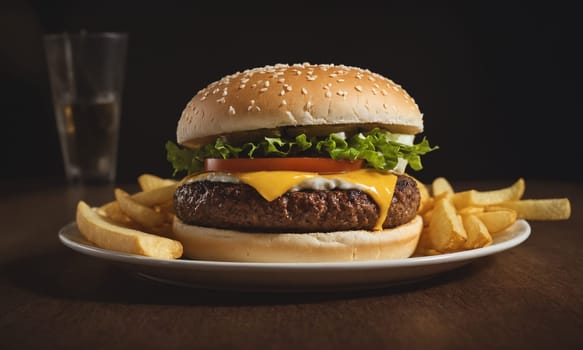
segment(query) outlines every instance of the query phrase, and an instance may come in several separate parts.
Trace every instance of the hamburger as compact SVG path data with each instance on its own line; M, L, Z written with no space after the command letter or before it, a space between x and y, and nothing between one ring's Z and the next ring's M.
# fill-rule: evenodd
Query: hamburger
M414 100L397 83L369 70L341 65L317 65L305 63L290 65L281 64L246 70L225 77L200 90L187 104L178 122L176 143L166 143L167 157L177 174L186 173L174 195L175 216L173 230L176 238L183 243L185 257L205 260L249 262L307 262L354 261L407 258L414 253L424 223L417 213L420 203L420 195L415 179L406 174L407 166L417 171L422 168L420 157L433 149L425 138L419 143L414 142L415 135L423 131L423 116Z

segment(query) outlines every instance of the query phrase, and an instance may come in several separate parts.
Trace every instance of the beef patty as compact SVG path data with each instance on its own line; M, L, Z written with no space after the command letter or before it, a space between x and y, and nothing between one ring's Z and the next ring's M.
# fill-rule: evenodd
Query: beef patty
M288 192L269 203L250 185L204 181L185 183L177 188L174 198L174 203L177 217L186 224L246 231L271 232L323 232L365 229L372 230L379 216L379 208L370 196L360 190L308 190ZM420 204L420 195L415 181L407 176L401 174L398 178L388 215L383 225L384 228L395 227L408 222L414 218Z

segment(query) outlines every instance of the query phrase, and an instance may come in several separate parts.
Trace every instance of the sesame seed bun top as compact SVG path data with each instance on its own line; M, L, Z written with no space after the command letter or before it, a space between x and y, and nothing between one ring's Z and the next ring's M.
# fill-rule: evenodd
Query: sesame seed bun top
M418 106L405 90L391 80L365 69L340 65L316 65L305 63L288 66L282 64L251 69L227 76L199 91L186 106L178 123L177 134L178 143L192 146L204 143L217 136L244 131L292 126L334 125L347 124L368 124L372 127L381 127L397 133L415 134L423 131L423 117Z

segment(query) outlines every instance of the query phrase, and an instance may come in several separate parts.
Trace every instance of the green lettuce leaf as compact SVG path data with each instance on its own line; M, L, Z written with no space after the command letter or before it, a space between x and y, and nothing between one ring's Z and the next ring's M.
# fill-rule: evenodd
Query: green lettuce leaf
M329 157L336 160L349 160L364 159L366 167L384 171L392 170L397 164L399 158L406 159L413 170L422 170L421 156L438 148L430 146L425 137L420 143L410 146L391 140L390 133L378 128L370 131L356 134L347 139L341 134L333 133L323 137L308 137L303 133L294 138L266 137L258 142L250 142L239 145L230 145L220 138L216 139L214 143L191 149L182 148L170 141L166 142L167 159L173 166L175 175L183 170L189 174L202 171L204 166L204 158L221 158L225 159L239 158L285 157L290 156L303 157Z

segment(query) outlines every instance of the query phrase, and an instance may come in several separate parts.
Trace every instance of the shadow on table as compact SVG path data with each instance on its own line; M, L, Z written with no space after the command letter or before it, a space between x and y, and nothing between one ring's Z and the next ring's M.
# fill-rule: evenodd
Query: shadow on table
M260 305L305 303L344 299L352 299L400 294L436 288L449 283L455 283L470 278L491 263L491 259L483 259L454 270L421 281L378 289L331 293L256 293L218 291L168 285L141 278L112 264L95 259L89 259L73 252L58 251L10 262L0 267L0 274L9 280L14 287L26 289L35 294L58 298L99 302L133 304L180 305Z

